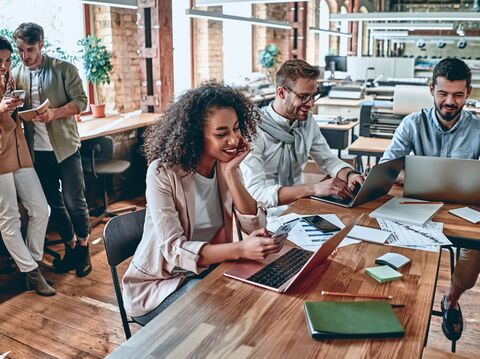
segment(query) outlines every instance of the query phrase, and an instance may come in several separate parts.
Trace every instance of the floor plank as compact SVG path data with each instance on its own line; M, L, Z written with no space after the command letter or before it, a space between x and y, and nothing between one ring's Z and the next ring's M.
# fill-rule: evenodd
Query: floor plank
M0 355L10 350L7 358L101 358L114 349L124 341L124 335L111 279L110 271L106 258L102 240L98 244L91 245L93 272L85 278L77 278L73 272L62 275L44 271L46 277L54 281L53 285L58 292L56 296L48 298L41 297L32 292L25 292L23 278L19 273L2 274L1 269L5 266L4 259L0 259ZM478 308L478 298L480 298L480 282L473 289L465 293L460 301L466 322L466 326L463 336L457 344L457 353L467 357L478 357L480 353L480 312ZM442 335L440 318L432 317L427 347L449 352L451 343ZM438 310L440 300L450 281L449 258L446 251L442 257L438 286L436 293L435 306ZM113 205L119 207L131 204L144 208L145 202L144 197L119 202ZM102 236L104 224L100 224L94 228L91 235L93 240ZM120 276L127 267L126 263L119 267ZM138 331L138 326L130 325L133 332ZM63 249L61 245L56 247L63 255ZM46 262L51 261L52 257L46 256ZM55 238L55 234L51 233L48 237Z

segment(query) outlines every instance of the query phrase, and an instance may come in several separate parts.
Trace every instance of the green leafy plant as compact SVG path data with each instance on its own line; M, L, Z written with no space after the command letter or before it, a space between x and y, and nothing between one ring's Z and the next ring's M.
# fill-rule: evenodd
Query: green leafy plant
M266 69L270 69L275 67L278 64L279 60L278 61L279 51L278 46L275 44L269 44L263 49L259 51L259 62L262 67Z
M76 56L66 53L60 46L55 46L46 39L44 39L44 45L43 52L57 58L70 62L74 62L76 60ZM13 48L12 59L11 67L13 68L17 66L21 61L17 50L16 44L13 38L13 31L5 28L1 28L0 31L0 35L6 38L11 44Z
M78 41L78 44L82 46L81 55L87 80L94 85L110 84L110 73L112 69L112 65L110 59L110 54L105 46L101 44L101 39L92 35L90 35L85 38Z

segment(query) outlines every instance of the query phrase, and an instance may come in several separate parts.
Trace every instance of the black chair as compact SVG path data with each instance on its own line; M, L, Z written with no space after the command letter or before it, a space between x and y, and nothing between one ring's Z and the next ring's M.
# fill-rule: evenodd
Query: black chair
M143 233L143 227L145 219L145 209L134 212L124 214L113 218L105 225L103 236L107 258L110 268L115 291L126 339L131 338L131 333L129 323L137 323L132 319L128 319L125 310L117 271L116 267L125 260L132 256L141 240Z
M109 136L105 136L81 142L83 147L81 148L83 165L86 173L92 174L94 178L100 178L102 183L103 193L103 212L92 221L92 227L98 224L105 217L113 217L122 212L136 210L136 206L129 206L114 210L108 210L108 197L106 176L122 174L130 167L130 161L118 160L113 159L113 138Z

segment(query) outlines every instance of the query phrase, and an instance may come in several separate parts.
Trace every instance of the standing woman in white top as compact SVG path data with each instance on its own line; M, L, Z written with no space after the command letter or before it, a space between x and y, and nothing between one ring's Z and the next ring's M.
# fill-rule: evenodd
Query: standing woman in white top
M23 105L23 100L13 94L15 84L10 71L12 47L6 38L0 36L0 233L6 247L21 272L25 273L27 286L35 289L38 294L46 296L55 295L55 291L46 281L39 270L37 262L42 261L44 241L48 222L48 205L37 175L33 167L32 161L16 110ZM17 194L23 205L27 210L29 219L25 242L22 236L20 217L17 200Z
M149 163L146 194L147 206L143 237L123 278L123 294L126 312L144 325L163 310L202 277L209 266L225 261L243 258L259 259L280 251L284 240L274 241L265 228L265 211L250 195L244 187L238 167L251 148L248 142L254 133L258 115L252 103L241 93L234 89L211 82L183 94L166 112L158 124L151 128L145 137L144 152ZM237 217L240 227L249 234L243 241L233 243L232 222L233 216Z

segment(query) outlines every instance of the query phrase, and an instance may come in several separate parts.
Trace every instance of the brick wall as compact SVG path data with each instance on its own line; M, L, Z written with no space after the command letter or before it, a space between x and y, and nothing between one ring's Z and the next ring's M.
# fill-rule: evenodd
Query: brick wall
M211 80L223 81L223 39L222 22L202 19L193 19L194 33L194 61L195 75L194 84L197 86L204 81ZM221 12L223 7L198 8L214 12Z
M262 69L258 62L258 52L270 44L276 44L279 49L279 59L280 63L288 59L289 57L289 31L280 29L270 28L259 26L253 26L253 71L262 71ZM252 13L254 17L265 19L281 21L287 21L288 17L288 7L286 3L279 3L277 4L260 4L254 5Z
M136 20L136 11L134 10L99 6L92 6L93 20L92 31L94 35L100 37L103 43L111 53L111 60L113 68L111 75L111 84L99 87L98 92L100 98L104 98L107 106L105 111L129 112L140 108L140 83L141 79L139 58L137 52L139 47Z
M309 27L319 27L319 6L320 0L313 0L308 2L307 14L307 18L306 45L306 56L305 60L311 64L319 64L319 34L309 31Z

